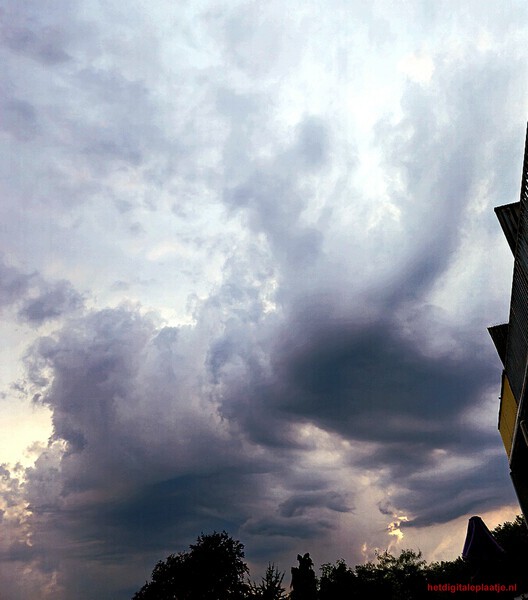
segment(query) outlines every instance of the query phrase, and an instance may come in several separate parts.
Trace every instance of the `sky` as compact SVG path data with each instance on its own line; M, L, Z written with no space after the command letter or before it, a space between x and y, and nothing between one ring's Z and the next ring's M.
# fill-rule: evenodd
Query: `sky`
M497 425L501 365L486 328L508 320L513 259L492 208L518 200L526 129L528 5L521 1L221 1L0 1L0 329L3 343L0 349L0 581L4 600L125 600L142 586L157 561L186 548L202 533L225 530L244 544L253 579L258 580L271 560L288 573L298 553L310 552L316 566L343 558L352 566L374 558L377 550L420 549L428 561L454 559L461 554L468 518L477 513L490 528L519 514Z

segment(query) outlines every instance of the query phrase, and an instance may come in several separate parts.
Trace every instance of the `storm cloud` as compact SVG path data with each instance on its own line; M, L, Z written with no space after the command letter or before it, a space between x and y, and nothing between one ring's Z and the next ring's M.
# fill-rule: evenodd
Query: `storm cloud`
M471 514L515 511L515 500L496 424L501 367L485 327L506 320L512 261L492 207L517 200L525 129L525 8L516 3L457 3L442 13L426 1L402 9L390 3L331 2L328 6L236 3L223 7L159 1L152 4L64 2L44 9L38 2L4 4L0 44L3 96L0 113L3 256L0 265L0 304L7 343L2 358L2 408L7 415L49 415L49 427L38 431L22 462L2 465L0 519L8 534L0 543L2 589L7 598L129 598L144 582L157 560L187 547L201 531L225 530L244 541L253 573L273 560L286 570L297 553L309 551L318 564L344 556L350 565L397 541L388 537L395 522L412 544L427 530L426 553L448 546L449 559L459 555L452 527Z

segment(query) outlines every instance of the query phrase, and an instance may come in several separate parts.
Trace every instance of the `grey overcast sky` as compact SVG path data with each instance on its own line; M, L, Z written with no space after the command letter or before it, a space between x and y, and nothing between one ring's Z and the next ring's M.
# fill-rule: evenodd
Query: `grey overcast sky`
M524 1L209 1L0 0L0 296L2 344L0 351L0 520L0 582L4 600L126 600L147 580L156 561L188 547L200 533L224 529L243 542L255 580L271 560L288 572L298 552L311 552L316 565L343 557L352 566L373 557L376 549L420 548L428 560L456 558L461 552L468 517L479 513L491 528L518 513L497 424L501 366L485 327L507 320L513 260L492 208L518 199L526 128L528 7Z

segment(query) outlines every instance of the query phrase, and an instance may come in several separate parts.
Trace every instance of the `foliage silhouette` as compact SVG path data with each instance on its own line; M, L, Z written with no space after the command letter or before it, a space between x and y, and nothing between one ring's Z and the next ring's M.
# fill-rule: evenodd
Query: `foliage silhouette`
M430 564L427 569L427 583L432 585L441 584L454 584L458 583L465 584L469 583L471 578L471 569L468 563L464 561L461 557L451 561L437 561ZM453 593L448 591L443 592L435 592L434 598L440 599L453 597ZM464 593L465 597L471 597L466 593Z
M319 583L319 600L350 600L357 587L357 578L353 570L349 568L344 560L340 559L334 564L326 563L321 566L321 575Z
M249 571L244 561L244 545L233 539L224 531L220 533L214 532L208 535L200 534L196 543L190 545L190 551L169 556L165 561L158 562L152 573L152 581L148 582L134 595L133 600L244 600L248 593L248 586L244 579Z
M270 563L267 568L264 576L260 584L250 584L249 598L252 600L286 600L287 597L283 585L284 573L279 571L274 564Z
M377 561L356 566L355 570L356 580L356 586L355 590L358 597L369 597L378 595L395 600L417 600L422 597L426 589L426 576L425 567L426 563L422 558L422 553L407 549L402 550L398 558L386 551L377 555Z
M496 527L492 532L494 537L506 553L506 565L502 574L504 580L513 583L517 583L518 589L524 590L528 590L528 570L526 567L528 556L528 529L524 520L519 514L513 522L506 522Z
M467 584L475 581L474 565L460 557L452 561L444 561L427 564L420 552L408 549L402 550L397 557L387 551L377 554L375 560L350 568L342 558L334 564L328 563L321 566L321 578L317 580L310 554L297 555L299 566L291 568L292 580L290 595L286 594L283 585L284 576L273 563L269 564L260 584L249 583L247 566L244 561L244 546L224 532L207 535L202 534L188 552L170 555L165 561L158 562L152 573L152 580L148 582L134 595L133 600L357 600L380 596L389 600L425 600L453 598L453 591L429 591L428 584ZM493 562L485 574L488 583L518 584L516 594L505 592L500 595L505 600L528 590L528 572L526 565L528 554L528 529L520 516L514 521L499 525L491 533L505 551L505 559ZM472 593L464 593L467 598L473 597Z

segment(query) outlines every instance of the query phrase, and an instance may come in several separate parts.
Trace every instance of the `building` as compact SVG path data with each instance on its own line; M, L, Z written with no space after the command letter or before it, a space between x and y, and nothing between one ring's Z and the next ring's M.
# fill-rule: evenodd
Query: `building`
M520 201L495 208L495 212L514 257L514 263L509 318L508 323L495 326L488 329L503 365L498 426L508 458L511 478L526 522L528 523L528 328L528 131L527 129L520 195Z

